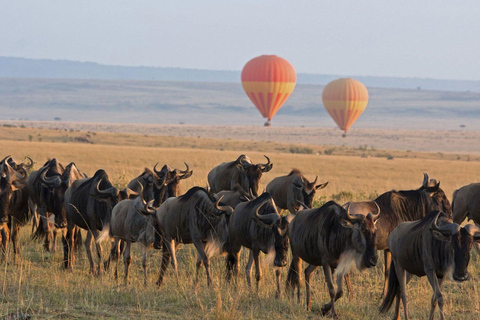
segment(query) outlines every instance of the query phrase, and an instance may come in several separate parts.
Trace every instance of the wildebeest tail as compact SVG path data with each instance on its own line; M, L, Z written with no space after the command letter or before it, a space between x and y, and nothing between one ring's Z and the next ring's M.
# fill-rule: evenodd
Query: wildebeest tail
M47 234L47 232L45 232L43 224L44 219L39 218L38 225L37 225L35 230L32 232L31 239L33 240L37 240L37 241L45 238Z
M80 253L82 252L83 244L82 234L80 228L76 228L76 230L74 230L75 236L74 240L75 244L74 245L75 251L76 253Z
M286 289L289 290L294 290L296 286L298 289L300 285L300 270L302 266L302 260L297 256L293 256L288 273L286 283Z
M396 296L399 294L400 290L400 286L395 269L395 266L393 261L391 261L389 276L387 293L379 309L380 313L386 313L391 307Z
M99 234L99 235L96 239L96 243L100 243L102 242L109 236L110 232L110 226L108 223L106 226L105 224L102 230Z

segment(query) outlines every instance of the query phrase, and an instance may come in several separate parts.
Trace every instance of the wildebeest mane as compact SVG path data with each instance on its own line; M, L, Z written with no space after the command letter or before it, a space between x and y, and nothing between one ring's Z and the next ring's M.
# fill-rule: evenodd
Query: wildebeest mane
M404 221L413 221L421 219L424 217L425 213L424 211L429 201L428 196L425 192L418 190L410 190L406 191L390 191L383 194L376 198L375 201L379 206L381 210L381 219L387 221L390 225L392 229L400 223Z
M157 174L153 172L153 171L148 168L145 167L143 172L136 178L138 178L146 174L154 176L156 178L158 178Z
M193 187L187 191L184 195L178 197L178 201L181 203L184 203L188 201L196 192L200 191L206 193L208 197L208 193L206 189L205 188L196 186L197 187Z
M435 218L438 214L439 213L441 213L439 217L439 221L441 221L440 219L442 218L450 220L447 214L443 212L441 212L437 210L434 210L430 212L422 219L412 227L411 231L419 230L420 229L424 226L430 224Z
M287 175L290 176L295 174L296 175L301 175L301 171L299 169L293 168L289 174Z
M248 202L247 203L244 208L245 212L252 210L256 207L264 202L269 200L272 199L271 195L267 192L265 192L262 194L257 198ZM259 213L262 214L267 210L272 208L269 201L268 203L262 206Z

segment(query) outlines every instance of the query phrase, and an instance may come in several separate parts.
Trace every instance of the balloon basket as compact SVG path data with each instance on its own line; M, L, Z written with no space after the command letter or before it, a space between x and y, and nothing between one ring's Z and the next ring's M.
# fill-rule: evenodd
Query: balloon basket
M266 121L268 122L265 122L264 126L266 127L270 127L271 125L270 121Z
M342 138L346 138L347 136L346 132L345 134L344 132L342 135Z

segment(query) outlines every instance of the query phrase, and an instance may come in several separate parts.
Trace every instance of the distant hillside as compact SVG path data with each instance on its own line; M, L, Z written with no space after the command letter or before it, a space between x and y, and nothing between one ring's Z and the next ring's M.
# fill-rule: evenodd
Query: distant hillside
M84 122L147 123L217 125L262 125L265 121L247 97L240 83L124 80L52 79L12 78L0 78L0 119L25 120ZM480 129L480 92L457 92L379 88L371 87L369 91L370 97L368 107L355 124L353 128L416 129L460 130L460 126L469 130ZM321 95L324 86L299 84L286 102L273 119L273 126L290 126L335 127L334 123L323 107Z
M137 66L133 67L104 65L91 62L79 62L63 60L39 60L10 57L0 57L0 78L39 78L62 79L88 79L121 80L149 80L172 81L215 82L239 82L240 76L240 71L221 71L190 69ZM451 91L469 91L480 92L480 81L441 80L433 79L360 76L355 76L356 79L362 82L368 87L430 90ZM346 75L298 74L298 84L324 85L330 81Z

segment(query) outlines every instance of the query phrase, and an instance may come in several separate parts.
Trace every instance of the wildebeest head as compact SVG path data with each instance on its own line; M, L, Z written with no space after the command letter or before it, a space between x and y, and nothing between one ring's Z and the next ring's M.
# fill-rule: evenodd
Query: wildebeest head
M429 208L428 212L436 210L444 212L450 217L452 217L452 210L451 205L443 190L440 187L440 181L437 182L435 179L429 179L428 174L424 173L424 179L422 185L419 190L427 194L431 200L429 204Z
M250 192L251 189L253 196L257 197L258 195L259 184L263 173L271 170L273 166L268 157L264 155L267 160L267 164L253 164L249 158L245 155L241 155L235 162L236 166L243 172L245 173L248 181L248 187Z
M139 196L138 192L136 192L127 187L124 192L120 192L118 188L114 187L108 179L108 177L103 178L105 179L100 179L97 183L94 191L91 196L100 201L109 203L111 207L114 207L117 203L134 195Z
M315 185L319 176L316 176L314 181L310 183L307 179L302 176L304 175L300 175L295 178L292 182L294 188L295 198L307 207L312 208L315 195L317 190L320 190L324 188L328 185L328 182L321 184Z
M154 249L161 249L161 242L160 231L158 221L156 215L156 208L153 207L154 199L147 202L140 196L135 200L134 205L138 213L139 213L147 219L147 226L145 230L145 239L147 243L154 243Z
M288 231L288 227L293 217L292 213L282 218L278 213L274 202L269 194L264 193L264 195L268 195L269 199L260 204L255 211L255 215L253 219L256 223L265 228L268 228L272 230L274 238L274 246L275 252L274 265L278 267L284 267L287 263L287 257L289 244Z
M180 188L180 180L187 179L193 174L193 170L190 170L188 164L184 163L186 167L186 170L172 169L167 165L164 165L160 171L158 171L154 168L155 173L161 178L165 177L165 181L166 189L163 194L163 200L164 200L170 197L174 197L178 196L181 191ZM157 188L161 188L158 185Z
M27 171L23 168L19 168L19 171L14 170L9 164L6 160L0 167L0 223L6 223L8 220L8 208L13 192L24 187L26 184Z
M21 171L21 168L25 169L27 172L32 168L34 163L32 159L31 158L27 156L26 158L27 158L29 162L28 164L24 163L17 163L10 155L6 157L1 161L0 162L0 168L2 167L5 162L6 162L16 171Z
M462 282L468 280L469 276L467 271L470 258L470 251L474 242L480 242L480 229L474 225L470 224L463 227L446 219L445 214L439 211L431 226L431 232L434 237L439 240L449 242L454 256L454 263L453 278L455 281ZM439 225L439 217L442 216L441 220L444 224Z
M368 268L375 267L378 259L377 252L375 245L376 231L376 222L380 216L380 209L377 203L374 202L376 210L368 213L366 215L362 214L352 214L350 211L350 204L345 205L347 206L344 219L342 219L341 223L343 227L352 229L352 244L355 251L363 256L363 266Z
M67 224L67 219L66 210L64 204L64 200L65 192L67 189L74 181L83 178L75 163L72 162L66 166L64 171L61 174L57 172L51 172L50 176L46 176L50 168L47 166L40 169L38 177L39 181L47 187L50 192L46 197L51 197L50 202L53 203L53 213L55 216L55 226L58 228L65 228Z

